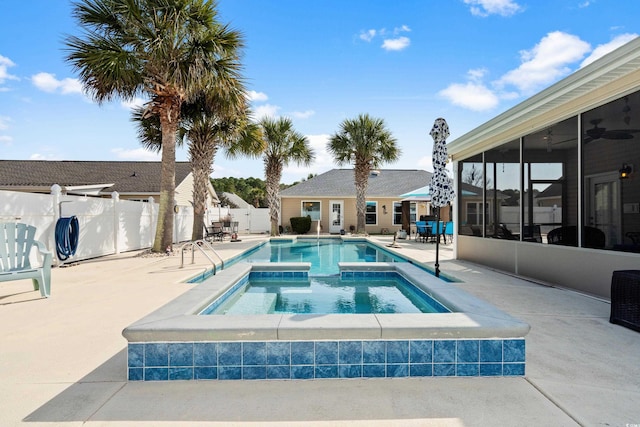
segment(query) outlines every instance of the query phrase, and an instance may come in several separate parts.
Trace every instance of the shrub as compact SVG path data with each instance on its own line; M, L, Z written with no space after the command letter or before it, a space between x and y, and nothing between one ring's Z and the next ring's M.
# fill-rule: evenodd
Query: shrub
M305 217L291 217L290 220L291 226L293 233L298 234L306 234L310 230L311 226L311 219L309 215Z

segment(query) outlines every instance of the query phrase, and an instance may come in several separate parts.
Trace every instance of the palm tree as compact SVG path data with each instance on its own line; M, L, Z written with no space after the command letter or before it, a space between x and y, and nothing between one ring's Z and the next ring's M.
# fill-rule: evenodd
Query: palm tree
M173 209L175 190L175 161L176 139L182 104L190 101L205 88L239 78L240 65L238 52L243 46L241 34L217 22L216 3L206 0L86 0L74 4L73 14L85 32L82 37L71 36L66 41L68 53L66 60L78 71L85 90L99 103L119 97L128 101L143 93L151 99L146 105L146 114L159 116L162 141L162 165L158 221L152 250L157 253L172 247L173 233Z
M204 214L206 209L207 183L212 172L215 156L219 148L225 148L230 158L242 155L255 157L262 153L264 146L258 126L248 120L251 114L242 91L240 97L228 97L220 96L224 91L213 90L207 94L202 94L195 102L182 104L181 120L177 134L177 144L182 145L185 141L188 145L188 151L193 179L193 198L194 216L192 232L192 240L202 239L203 234ZM159 116L147 116L143 108L134 110L132 120L137 123L139 139L145 148L155 151L161 151L161 145Z
M270 236L279 236L280 189L280 181L282 176L283 168L291 163L308 166L314 158L314 154L306 137L294 130L292 121L288 118L280 118L276 119L265 117L259 123L266 146L263 156L266 183L267 201L269 208L271 227Z
M365 233L366 194L368 183L368 178L372 170L376 169L385 163L397 161L401 152L397 145L397 141L386 128L383 120L371 117L367 114L361 114L355 119L346 119L340 125L340 130L329 138L328 151L332 154L335 161L338 165L354 164L354 169L356 192L357 233Z

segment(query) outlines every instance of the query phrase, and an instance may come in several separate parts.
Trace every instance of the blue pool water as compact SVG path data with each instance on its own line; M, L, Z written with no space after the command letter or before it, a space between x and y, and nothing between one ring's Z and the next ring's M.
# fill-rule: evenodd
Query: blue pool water
M278 278L267 278L252 273L247 280L246 277L221 299L213 303L200 314L219 314L238 315L286 313L293 314L330 314L341 313L345 314L380 313L440 313L450 311L395 272L380 273L375 277L369 276L364 280L352 276L349 280L339 276L310 276L300 279L291 274L288 279Z
M245 255L239 260L250 263L263 262L277 263L282 262L307 262L311 263L310 275L335 275L339 274L338 262L406 262L406 260L365 241L343 241L339 239L298 239L294 241L270 241Z

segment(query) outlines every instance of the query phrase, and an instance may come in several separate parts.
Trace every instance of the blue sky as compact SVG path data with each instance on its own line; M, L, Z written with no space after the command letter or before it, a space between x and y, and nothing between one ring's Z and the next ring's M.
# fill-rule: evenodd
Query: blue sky
M640 34L640 2L633 0L403 0L394 2L379 0L219 0L219 19L243 33L246 45L243 56L244 70L256 118L266 115L291 117L297 130L307 136L317 155L312 167L288 166L281 181L289 183L336 167L324 149L329 136L338 130L341 122L363 113L384 119L402 151L401 159L386 168L423 169L432 171L430 127L438 116L447 119L453 140ZM71 16L72 4L65 0L0 0L0 147L2 159L83 160L159 160L158 155L142 150L130 119L130 104L118 99L100 106L85 96L75 74L64 60L64 38L79 31ZM265 178L261 160L229 160L220 152L215 159L213 177L235 176ZM179 149L176 160L187 160L186 152Z

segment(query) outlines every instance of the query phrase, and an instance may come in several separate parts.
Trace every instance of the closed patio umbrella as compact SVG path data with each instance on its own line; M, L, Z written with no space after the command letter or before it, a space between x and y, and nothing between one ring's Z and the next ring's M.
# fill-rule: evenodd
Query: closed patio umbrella
M436 250L435 273L436 277L439 277L439 244L440 240L439 231L440 208L445 206L452 201L455 196L452 180L448 177L446 169L447 157L446 139L449 137L449 127L444 118L437 118L435 121L430 133L434 141L433 148L432 160L434 171L429 187L432 206L436 208L436 231L438 234L436 241Z

